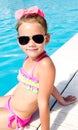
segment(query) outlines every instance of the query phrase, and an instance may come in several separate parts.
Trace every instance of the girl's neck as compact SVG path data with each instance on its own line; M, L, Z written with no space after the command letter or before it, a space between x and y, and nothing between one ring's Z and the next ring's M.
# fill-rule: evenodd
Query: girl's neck
M43 51L39 56L35 57L30 57L28 56L29 59L32 63L32 61L36 61L41 57L43 56L41 55L46 55L46 51Z

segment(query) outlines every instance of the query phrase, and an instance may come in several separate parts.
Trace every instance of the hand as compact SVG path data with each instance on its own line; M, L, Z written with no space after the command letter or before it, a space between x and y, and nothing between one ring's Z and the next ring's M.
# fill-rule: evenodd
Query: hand
M59 102L61 105L66 106L74 103L78 100L77 99L75 96L69 95L67 97L63 97L64 102L63 100L63 102Z

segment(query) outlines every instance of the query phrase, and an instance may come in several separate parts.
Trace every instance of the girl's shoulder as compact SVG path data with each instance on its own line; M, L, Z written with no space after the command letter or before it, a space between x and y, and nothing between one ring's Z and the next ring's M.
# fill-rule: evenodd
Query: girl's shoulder
M44 57L39 63L39 65L47 66L51 65L51 66L55 64L53 63L52 59L48 56Z
M51 69L55 69L55 66L52 60L48 55L47 57L45 57L39 62L38 66L39 70L42 70L43 72L43 68L47 70L50 68Z

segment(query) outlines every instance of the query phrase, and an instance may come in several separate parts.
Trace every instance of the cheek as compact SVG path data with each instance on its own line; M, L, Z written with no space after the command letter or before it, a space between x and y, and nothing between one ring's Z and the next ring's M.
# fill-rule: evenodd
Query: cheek
M27 46L21 46L19 43L20 48L24 51L25 51L26 47Z
M43 49L45 48L45 43L41 43L43 44L40 44L40 48Z
M26 48L26 46L21 46L22 50L25 51L26 51L27 46Z

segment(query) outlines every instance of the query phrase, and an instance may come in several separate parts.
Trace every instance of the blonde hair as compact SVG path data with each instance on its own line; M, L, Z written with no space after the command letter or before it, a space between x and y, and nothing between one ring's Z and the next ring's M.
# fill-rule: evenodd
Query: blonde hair
M44 28L45 34L47 34L47 30L48 26L47 28L47 23L45 19L37 14L32 14L34 15L29 14L25 16L24 16L17 22L16 29L18 32L18 29L23 22L39 22L37 23L42 24L40 25Z

